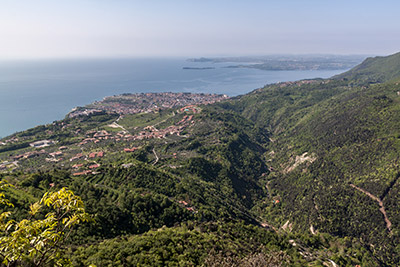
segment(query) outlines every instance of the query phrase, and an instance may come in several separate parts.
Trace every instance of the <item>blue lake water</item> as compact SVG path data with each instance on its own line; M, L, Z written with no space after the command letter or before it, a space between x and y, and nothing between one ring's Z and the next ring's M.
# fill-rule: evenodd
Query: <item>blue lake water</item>
M41 124L49 123L63 118L73 107L86 105L107 96L125 93L154 92L172 92L215 93L233 96L247 93L264 85L281 81L291 81L309 78L328 78L345 70L323 71L264 71L255 69L235 68L223 68L233 63L211 63L189 62L184 59L100 59L98 60L57 60L0 62L0 138ZM214 67L206 70L182 69L184 67Z

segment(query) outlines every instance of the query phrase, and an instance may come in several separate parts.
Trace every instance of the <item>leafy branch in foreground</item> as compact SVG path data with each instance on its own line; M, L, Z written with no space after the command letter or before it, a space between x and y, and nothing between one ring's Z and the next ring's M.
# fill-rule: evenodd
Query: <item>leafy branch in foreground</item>
M80 223L93 220L85 210L83 201L70 190L63 188L61 190L44 194L41 200L35 203L30 206L30 218L24 219L19 222L12 220L5 221L11 212L4 212L0 214L0 255L4 263L8 266L16 266L14 265L26 266L63 265L69 261L62 257L60 249L70 235L74 227ZM2 191L0 194L0 205L5 206L13 206L6 198ZM8 185L0 180L0 190L4 190ZM44 215L43 216L43 212L48 212Z

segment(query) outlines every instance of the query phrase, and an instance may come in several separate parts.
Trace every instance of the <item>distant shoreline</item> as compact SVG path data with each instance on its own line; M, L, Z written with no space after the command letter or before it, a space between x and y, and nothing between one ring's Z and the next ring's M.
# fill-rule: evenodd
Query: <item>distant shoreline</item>
M186 70L206 70L215 69L215 67L184 67L181 69Z
M225 68L249 68L270 71L288 71L297 70L301 71L306 70L343 70L351 68L362 62L365 58L365 56L357 55L351 55L347 56L339 55L289 55L283 56L274 55L270 56L239 57L230 57L204 58L206 57L188 59L189 62L202 63L211 63L215 64L222 63L232 63L233 65L222 67Z
M0 64L0 69L4 75L1 77L2 87L0 94L0 107L5 112L0 112L0 137L5 137L11 134L61 119L75 106L83 106L111 95L119 95L124 93L175 92L208 93L226 94L232 97L246 93L270 83L320 77L325 78L339 74L339 71L306 71L276 72L260 71L250 68L223 68L230 63L224 63L216 65L211 64L189 63L184 59L154 60L155 59L113 60L100 60L32 61L28 63L24 62L13 62ZM212 70L184 70L183 67L216 67Z

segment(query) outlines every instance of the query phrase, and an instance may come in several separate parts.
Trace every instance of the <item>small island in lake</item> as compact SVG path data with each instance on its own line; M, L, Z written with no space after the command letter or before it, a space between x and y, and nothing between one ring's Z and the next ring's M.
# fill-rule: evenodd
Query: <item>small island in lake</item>
M188 70L203 70L216 69L213 67L184 67L181 69Z

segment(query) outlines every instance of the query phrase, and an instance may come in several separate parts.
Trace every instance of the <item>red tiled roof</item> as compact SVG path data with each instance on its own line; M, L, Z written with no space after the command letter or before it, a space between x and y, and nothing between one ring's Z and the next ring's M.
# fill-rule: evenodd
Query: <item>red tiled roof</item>
M138 148L133 147L135 148L124 148L124 151L127 152L133 152Z
M92 164L94 165L90 165L89 168L90 169L92 169L100 167L100 165L98 164Z

